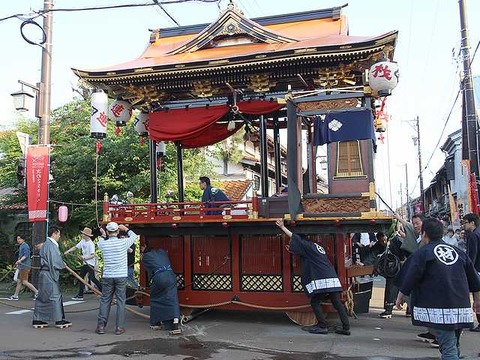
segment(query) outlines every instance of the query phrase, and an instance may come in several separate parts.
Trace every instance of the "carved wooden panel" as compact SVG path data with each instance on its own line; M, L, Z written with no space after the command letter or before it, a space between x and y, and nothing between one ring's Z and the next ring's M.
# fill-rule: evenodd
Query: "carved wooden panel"
M301 103L298 104L298 111L324 110L329 110L346 108L355 107L357 106L358 100L354 98L355 99L341 99L325 101L316 101Z
M366 212L370 211L369 202L368 197L359 197L355 198L335 198L303 199L302 204L304 208L304 213L326 213L339 212L343 213L354 212Z

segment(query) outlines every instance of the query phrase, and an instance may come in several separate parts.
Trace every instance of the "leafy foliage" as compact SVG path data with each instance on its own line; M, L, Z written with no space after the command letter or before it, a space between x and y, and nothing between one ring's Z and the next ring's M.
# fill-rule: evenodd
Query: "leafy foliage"
M101 217L103 196L106 192L110 196L116 194L125 201L127 192L133 192L135 203L150 202L150 177L148 141L142 145L131 123L121 129L120 134L116 135L114 127L109 123L107 137L101 140L102 151L97 155L95 149L96 139L90 138L90 102L82 99L77 99L53 111L51 115L50 129L51 157L51 174L53 178L50 184L50 218L54 223L58 206L65 204L69 207L69 218L63 226L62 232L66 238L75 239L79 230L85 226L95 227ZM186 201L201 199L201 192L198 185L198 178L203 175L213 174L213 166L206 158L205 149L185 149L183 153L183 164ZM0 188L17 186L16 170L21 151L14 131L2 131L0 135L0 153L4 154L0 161ZM175 195L177 191L177 162L175 144L168 143L165 157L161 159L162 165L158 173L158 201L165 201L167 191L171 189ZM21 120L17 125L17 130L33 135L33 144L37 143L38 125L36 121ZM10 196L8 202L26 202L26 192L20 189L16 196ZM168 201L177 200L176 195Z
M242 130L238 131L232 136L210 147L209 149L212 155L223 162L224 175L228 175L228 162L238 162L242 157L242 150L240 150L240 146L243 142L243 137L245 132L242 128Z

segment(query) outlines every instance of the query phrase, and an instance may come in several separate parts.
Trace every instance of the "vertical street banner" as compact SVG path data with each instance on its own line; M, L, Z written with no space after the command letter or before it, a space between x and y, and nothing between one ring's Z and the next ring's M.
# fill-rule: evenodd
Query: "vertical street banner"
M451 222L457 222L459 221L457 207L453 194L452 195L450 184L447 185L448 189L448 193L449 201L450 212Z
M30 222L45 221L47 220L48 205L48 192L49 170L49 145L39 145L35 146L27 146L26 165L27 195L28 217Z
M470 175L470 186L471 206L471 210L470 210L472 213L479 214L478 204L479 200L478 197L476 180L475 175L476 174L472 173Z

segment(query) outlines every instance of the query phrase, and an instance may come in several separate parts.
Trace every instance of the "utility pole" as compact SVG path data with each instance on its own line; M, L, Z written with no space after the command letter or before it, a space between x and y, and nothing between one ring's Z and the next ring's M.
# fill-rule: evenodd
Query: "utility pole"
M51 70L52 48L52 18L53 0L44 0L43 29L46 35L46 40L42 47L41 76L41 80L39 88L39 115L40 119L39 128L39 144L43 144L48 145L50 142L50 120L51 98Z
M402 187L403 189L403 184L400 183L400 188L399 192L401 201L400 200L400 204L401 214L403 218L405 215L404 211L403 210L403 192Z
M419 173L420 191L420 200L422 208L422 211L425 212L424 203L424 189L422 165L421 150L420 130L419 121L419 117L417 116L415 121L416 121L417 140L418 158Z
M478 144L477 132L478 130L478 125L475 107L475 102L473 90L473 83L471 69L470 49L465 4L464 0L459 0L460 23L461 29L461 53L463 64L463 76L462 80L463 102L462 136L463 148L462 154L464 159L470 160L470 171L474 174L476 183L477 194L474 195L478 197L479 173ZM478 208L470 209L471 212L478 213ZM465 149L465 143L467 146Z
M42 46L41 71L41 80L38 85L37 100L37 115L39 119L39 129L38 131L39 145L50 145L50 121L51 99L51 69L52 47L52 18L53 0L44 0L43 29L45 33L45 42ZM34 222L32 228L32 252L33 254L32 281L36 287L38 284L38 267L39 269L38 245L42 243L46 240L48 221L46 222L42 221ZM47 220L48 216L49 209L47 207Z
M411 210L409 198L409 194L408 177L408 166L406 162L405 164L405 168L406 186L406 201L407 215L407 219L411 220Z

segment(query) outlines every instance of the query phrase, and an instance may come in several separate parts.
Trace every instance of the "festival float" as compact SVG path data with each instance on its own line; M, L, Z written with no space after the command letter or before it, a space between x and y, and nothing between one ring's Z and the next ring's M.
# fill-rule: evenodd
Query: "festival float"
M213 23L152 30L149 45L141 56L133 61L96 70L72 69L77 76L96 90L92 97L92 135L99 140L105 136L108 113L116 119L116 126L126 125L125 116L135 109L140 111L133 122L138 134L149 141L151 172L151 204L112 204L106 194L103 207L103 220L127 224L150 246L166 248L177 276L179 297L183 313L187 314L196 309L220 308L283 311L296 323L311 324L315 319L301 285L299 259L285 250L288 241L274 224L276 219L283 218L292 231L309 235L325 248L344 288L344 300L350 303L354 277L372 272L372 268L352 265L350 233L386 231L393 219L378 208L379 199L375 189L374 160L378 132L385 131L385 100L398 82L398 68L393 58L397 35L395 31L373 37L349 35L347 17L342 12L344 6L312 11L249 19L231 2ZM260 144L260 191L243 201L215 202L217 214L200 202L184 202L184 182L182 168L182 149L210 146L228 138L244 127L258 131ZM157 201L157 144L174 143L177 151L178 199L165 203ZM327 146L328 193L320 193L317 188L317 150L318 146ZM282 183L279 136L281 131L286 132L286 184ZM269 193L268 178L273 166L276 191L287 184L288 192L283 196ZM267 164L267 129L273 129L274 164ZM142 267L139 282L148 291L149 278ZM138 305L148 305L148 296L140 294L137 298ZM302 165L302 149L308 154L306 164ZM106 97L115 102L109 111Z

